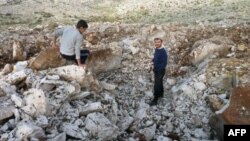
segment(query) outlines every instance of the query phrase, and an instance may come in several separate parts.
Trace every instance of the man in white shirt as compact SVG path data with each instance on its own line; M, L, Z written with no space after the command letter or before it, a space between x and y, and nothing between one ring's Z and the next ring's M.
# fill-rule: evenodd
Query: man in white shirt
M76 62L78 66L85 67L85 61L89 53L89 51L87 50L80 50L80 48L83 42L83 35L82 35L86 30L88 27L88 26L87 22L83 20L79 20L75 27L71 26L69 26L55 30L54 35L52 47L59 48L61 56L67 60L71 60ZM56 41L59 36L61 36L60 45L59 47L56 43Z

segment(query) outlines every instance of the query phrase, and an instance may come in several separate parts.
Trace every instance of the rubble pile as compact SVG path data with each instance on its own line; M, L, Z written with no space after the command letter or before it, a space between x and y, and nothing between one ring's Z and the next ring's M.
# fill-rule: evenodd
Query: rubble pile
M248 35L250 29L250 25L236 25L231 27L203 26L147 25L106 24L102 25L94 24L87 30L85 45L91 51L86 70L62 59L56 50L50 48L49 44L51 31L45 27L38 27L32 30L18 29L20 33L12 29L2 34L7 36L1 41L3 46L0 50L1 56L8 56L9 63L2 67L0 78L0 129L1 141L27 140L38 141L47 140L52 141L95 140L108 140L147 141L154 140L158 141L181 140L218 140L221 133L214 125L218 125L218 120L213 120L217 115L225 119L224 123L235 122L229 111L233 111L237 114L236 110L227 110L223 112L230 105L231 92L236 93L242 90L234 90L235 87L242 87L249 82L249 63L250 43ZM164 81L165 95L156 106L149 107L149 103L153 96L153 73L148 70L152 56L153 46L152 41L155 36L163 39L169 55L167 72ZM232 102L231 108L241 108L243 113L248 114L247 102L242 103L243 109L236 104L240 100ZM43 43L38 45L39 38L37 38L38 30ZM241 100L248 95L242 94ZM16 39L21 43L13 43ZM15 52L14 56L9 55ZM245 122L249 122L246 118Z

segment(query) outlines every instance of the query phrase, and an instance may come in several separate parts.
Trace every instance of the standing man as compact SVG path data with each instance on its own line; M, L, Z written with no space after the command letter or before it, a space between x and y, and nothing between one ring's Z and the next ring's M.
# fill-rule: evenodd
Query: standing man
M165 49L162 45L162 39L160 38L155 38L154 41L155 50L154 53L154 58L152 60L153 64L154 80L154 99L151 101L150 106L156 105L158 100L158 98L163 97L164 90L163 85L163 78L165 74L165 70L167 63L167 53Z
M71 26L69 26L55 30L54 35L52 47L59 48L61 56L67 60L70 60L75 61L75 62L78 66L85 67L85 59L86 61L88 54L89 56L89 50L80 50L80 48L83 42L83 35L82 35L86 30L88 27L88 26L87 22L83 20L79 20L75 27ZM61 36L60 45L59 47L56 43L56 41L59 36Z

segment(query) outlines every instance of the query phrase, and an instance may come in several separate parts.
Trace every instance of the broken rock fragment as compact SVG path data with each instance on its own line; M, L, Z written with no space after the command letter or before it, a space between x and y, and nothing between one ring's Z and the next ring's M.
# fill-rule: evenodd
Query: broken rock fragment
M13 94L16 94L16 87L9 84L5 82L0 80L0 97L3 96L9 96Z
M19 41L15 41L13 44L13 60L20 61L22 61L26 59L27 55L27 54L24 50L24 48L21 42Z
M4 107L6 106L1 106L0 109L0 121L1 121L14 115L14 112L13 112L15 108L13 107L15 106L10 106Z
M44 50L39 53L37 57L36 57L32 60L30 61L29 66L31 68L35 70L44 70L49 68L53 68L65 65L66 64L66 60L62 58L60 54L58 49L56 48L48 48Z
M36 138L41 139L45 138L45 134L42 128L35 125L33 122L29 121L23 121L19 123L18 123L16 131L16 136L18 140L28 140L30 138Z
M31 89L30 89L23 94L26 95L24 99L26 105L25 107L34 107L36 111L34 114L37 115L44 115L49 114L50 110L49 112L49 106L47 98L45 96L44 92L42 90L33 88ZM28 109L30 108L26 108Z
M58 135L53 138L48 139L48 141L66 141L66 133L64 132Z
M1 75L5 75L11 72L12 72L13 68L14 67L10 64L6 64L3 69L0 73L0 77Z
M110 140L116 138L119 132L118 131L118 127L110 122L103 114L99 113L91 113L90 115L89 113L85 121L86 125L86 129L87 129L93 134L97 134L97 136L101 139L106 140Z
M8 83L14 85L12 84L16 84L26 79L27 75L27 71L25 70L21 70L23 71L20 71L8 74L5 78L5 81Z
M63 131L68 135L72 137L84 140L88 134L82 129L81 129L76 125L68 123L64 123L63 126Z
M91 52L88 58L86 63L88 68L93 74L97 74L103 72L105 72L119 68L121 63L122 57L122 48L118 47L113 47L115 48L109 48L95 51Z
M95 112L99 112L103 110L103 106L102 106L101 102L97 102L93 103L87 104L85 106L81 107L79 111L80 115L88 115L90 113Z

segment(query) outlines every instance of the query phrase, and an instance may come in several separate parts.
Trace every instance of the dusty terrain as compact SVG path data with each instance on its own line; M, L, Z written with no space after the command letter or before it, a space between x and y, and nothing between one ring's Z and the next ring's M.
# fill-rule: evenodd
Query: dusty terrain
M0 40L0 137L0 141L29 140L49 140L53 141L96 140L146 141L154 140L159 141L184 140L221 140L223 136L222 128L224 124L249 124L249 104L250 58L250 17L249 0L188 0L184 1L168 0L157 1L147 0L143 1L129 0L107 0L103 1L97 0L84 1L68 0L26 0L0 0L0 21L1 25ZM80 18L88 19L90 26L86 33L83 47L91 50L92 54L88 61L87 70L82 70L60 58L57 51L50 48L52 33L56 27L68 24L72 25ZM153 48L152 41L154 37L161 37L164 41L164 45L168 49L169 59L164 84L165 93L157 106L150 107L149 103L153 96L153 74L149 70L149 63L151 59Z

